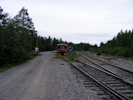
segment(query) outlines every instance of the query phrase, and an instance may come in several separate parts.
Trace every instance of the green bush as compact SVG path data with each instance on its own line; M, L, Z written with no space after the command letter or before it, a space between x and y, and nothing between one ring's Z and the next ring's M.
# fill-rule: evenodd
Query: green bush
M115 47L111 52L110 54L113 55L115 55L124 50L123 49L122 47Z
M115 55L120 56L124 56L124 50L121 50Z
M130 50L126 48L124 51L124 56L127 57L131 57L131 55Z

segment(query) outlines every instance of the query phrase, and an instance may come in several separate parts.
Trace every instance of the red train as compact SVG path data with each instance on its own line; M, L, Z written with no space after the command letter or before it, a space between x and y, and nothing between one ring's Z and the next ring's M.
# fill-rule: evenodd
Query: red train
M62 44L57 44L57 53L61 53L59 54L66 55L68 51L67 47L68 49L68 45L66 44L60 43Z

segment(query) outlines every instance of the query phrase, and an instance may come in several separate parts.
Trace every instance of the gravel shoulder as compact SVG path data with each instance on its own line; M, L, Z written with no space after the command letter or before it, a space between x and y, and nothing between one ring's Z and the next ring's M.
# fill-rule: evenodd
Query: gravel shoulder
M97 94L94 91L88 90L87 91L83 85L83 84L78 83L74 75L71 70L69 63L61 60L57 58L53 58L55 57L55 53L51 52L41 52L42 56L39 56L34 59L22 64L12 68L2 73L0 73L0 100L98 100Z

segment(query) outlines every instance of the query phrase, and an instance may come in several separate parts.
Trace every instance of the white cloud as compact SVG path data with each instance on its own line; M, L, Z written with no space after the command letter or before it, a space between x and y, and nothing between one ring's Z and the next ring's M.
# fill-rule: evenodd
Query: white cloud
M10 13L10 15L15 16L18 12L23 6L27 9L31 18L32 18L39 35L43 36L47 36L49 35L52 37L62 38L64 40L68 40L74 42L88 42L93 44L97 43L98 45L101 41L105 41L112 38L117 35L117 34L121 29L126 30L132 29L133 17L132 19L133 13L132 14L133 5L132 7L133 1L131 0L99 0L101 1L95 0L22 0L24 1L18 0L1 0L0 2L2 7L4 11ZM87 37L83 34L90 34L91 38ZM76 32L84 35L77 36ZM106 36L101 36L101 34L110 34ZM95 36L91 36L93 32Z

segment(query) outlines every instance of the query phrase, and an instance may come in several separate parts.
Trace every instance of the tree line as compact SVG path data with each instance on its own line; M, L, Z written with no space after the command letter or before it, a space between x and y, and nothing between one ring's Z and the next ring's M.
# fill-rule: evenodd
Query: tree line
M23 7L19 12L17 15L12 18L11 18L7 12L6 14L0 6L0 69L3 65L17 63L22 62L30 58L31 54L32 53L33 53L36 46L38 46L41 52L42 51L46 51L55 50L58 43L63 42L62 39L58 39L54 38L53 39L49 36L50 37L45 37L37 36L37 32L35 29L33 21L32 23L32 18L29 17L28 10Z
M100 47L99 47L94 51L101 53L109 54L114 55L128 57L133 57L133 30L131 31L132 30L127 31L127 30L123 32L123 30L121 30L116 37L115 37L111 40L110 40L105 43L101 42Z
M46 37L38 36L37 34L37 30L35 30L34 24L32 20L33 19L29 17L28 10L23 7L18 13L17 15L12 18L11 18L7 12L6 14L0 6L0 68L4 65L12 64L15 63L19 63L28 60L33 53L35 48L35 47L39 47L39 51L47 51L56 50L57 48L57 44L61 43L65 43L74 47L75 49L73 50L89 50L90 45L88 44L82 44L84 43L77 44L77 45L70 42L71 43L68 43L60 38L61 39L52 38L49 36L50 37Z
M23 61L29 58L28 53L34 46L35 48L35 42L37 35L37 31L35 29L34 24L28 14L27 9L23 8L21 9L17 15L13 18L10 17L8 13L4 13L2 8L0 6L0 66L2 66L6 64L16 63L22 61Z

